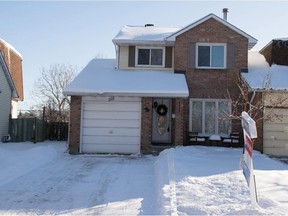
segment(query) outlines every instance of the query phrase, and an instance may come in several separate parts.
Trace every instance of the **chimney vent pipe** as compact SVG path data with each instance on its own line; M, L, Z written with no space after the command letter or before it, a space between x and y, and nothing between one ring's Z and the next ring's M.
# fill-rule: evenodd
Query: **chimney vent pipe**
M223 19L227 21L228 8L223 8Z

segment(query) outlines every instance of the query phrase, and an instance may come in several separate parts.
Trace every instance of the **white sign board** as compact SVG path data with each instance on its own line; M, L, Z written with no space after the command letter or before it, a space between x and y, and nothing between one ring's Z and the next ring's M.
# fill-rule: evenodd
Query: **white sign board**
M244 139L244 151L242 159L242 167L244 176L250 189L251 201L253 205L257 205L257 201L256 190L255 180L253 170L253 162L252 158L253 150L253 145L252 138L257 138L257 134L256 125L255 121L245 112L242 112L242 123Z

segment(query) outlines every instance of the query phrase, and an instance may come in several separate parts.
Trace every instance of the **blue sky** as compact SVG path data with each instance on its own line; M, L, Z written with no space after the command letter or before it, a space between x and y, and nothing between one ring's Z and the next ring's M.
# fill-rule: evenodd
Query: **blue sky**
M258 42L254 49L259 50L274 38L288 37L287 31L288 9L288 1L238 1L234 0L220 1L212 1L0 1L0 18L2 22L0 30L0 37L16 48L23 55L24 90L25 102L20 104L19 109L27 109L34 103L31 99L31 92L33 84L38 76L41 68L46 68L55 63L67 63L82 68L94 57L115 58L115 48L112 41L123 25L143 25L148 22L160 26L185 26L211 13L222 17L222 8L229 7L228 21L242 30L256 38Z

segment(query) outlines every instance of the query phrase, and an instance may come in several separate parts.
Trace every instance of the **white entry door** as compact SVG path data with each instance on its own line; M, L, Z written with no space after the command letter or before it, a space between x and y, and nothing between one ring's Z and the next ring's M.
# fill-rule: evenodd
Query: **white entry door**
M170 144L171 142L171 99L164 99L158 98L160 99L153 99L153 104L152 102L153 107L152 126L152 142L155 144L159 143L160 144Z

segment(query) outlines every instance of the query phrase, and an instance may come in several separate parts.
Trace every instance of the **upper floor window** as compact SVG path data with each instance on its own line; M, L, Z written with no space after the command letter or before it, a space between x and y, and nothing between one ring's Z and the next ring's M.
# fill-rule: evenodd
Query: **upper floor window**
M140 48L137 48L136 62L138 66L153 66L160 67L164 66L164 48L144 48L138 47Z
M198 43L200 44L196 44L196 67L199 68L204 68L211 69L209 68L221 69L225 69L226 67L226 44L216 44Z

